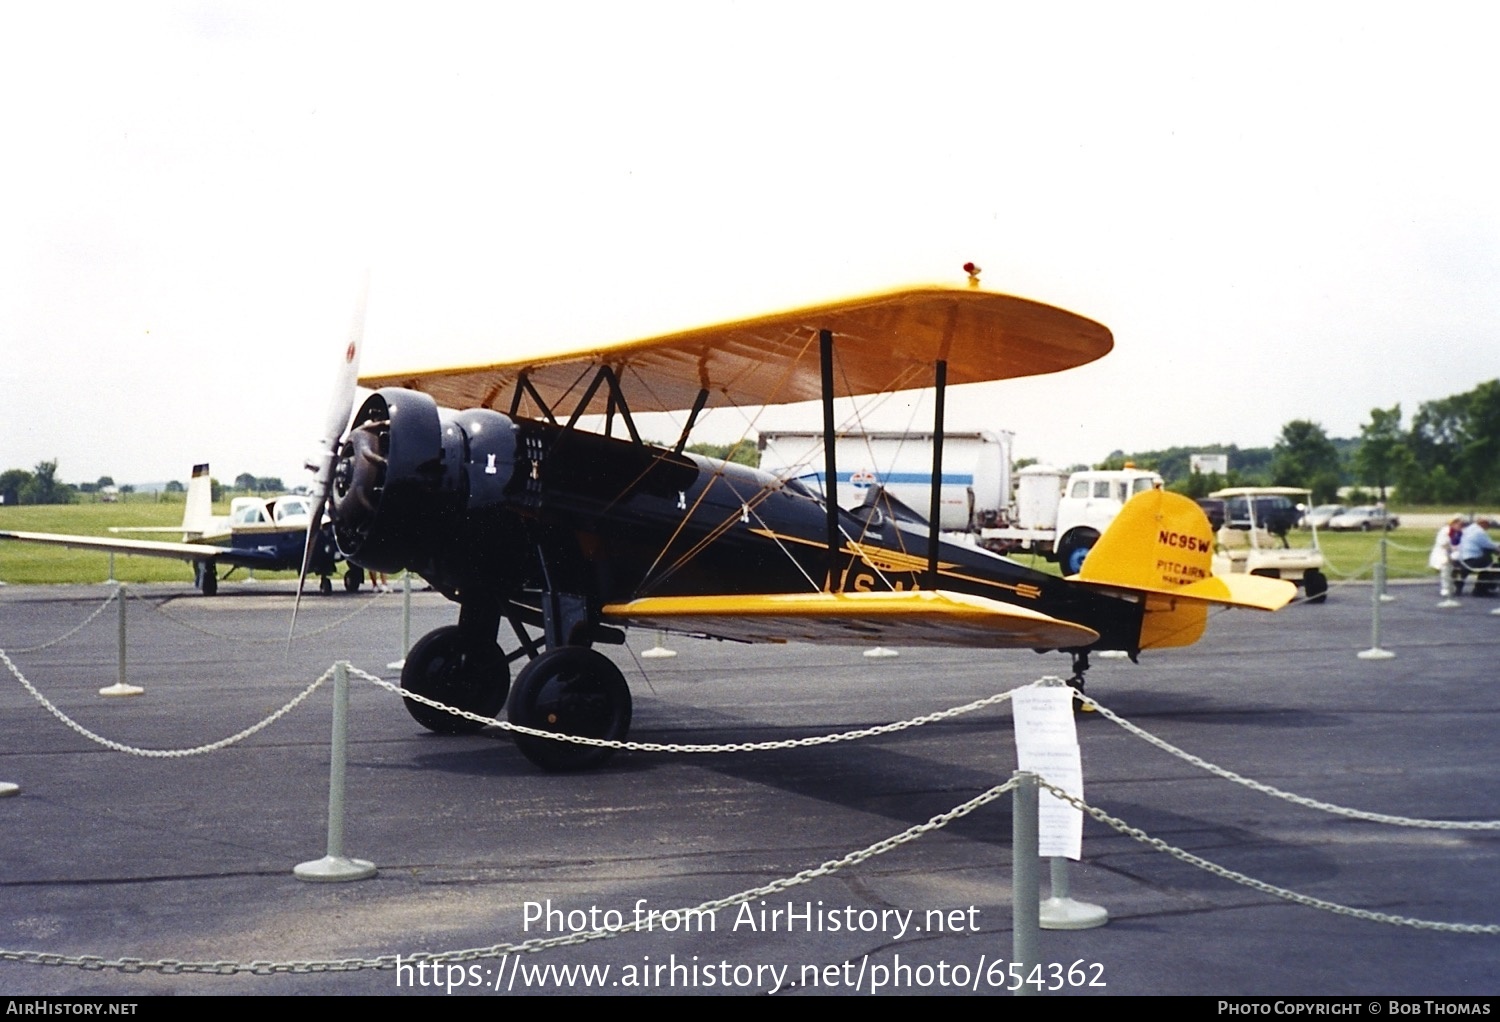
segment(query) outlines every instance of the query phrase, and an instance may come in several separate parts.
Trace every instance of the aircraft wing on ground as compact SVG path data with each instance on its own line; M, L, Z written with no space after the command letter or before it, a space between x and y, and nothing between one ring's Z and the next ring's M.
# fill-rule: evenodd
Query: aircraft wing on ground
M676 597L647 597L603 607L604 619L612 623L679 631L697 630L709 636L749 642L781 642L797 641L868 645L874 643L910 646L961 646L987 648L1050 648L1086 645L1100 638L1095 630L1027 608L964 593L914 590L887 592L805 592L768 594Z
M933 362L946 360L949 385L1053 373L1090 362L1111 351L1114 339L1107 328L1082 316L1034 301L972 288L933 286L897 290L593 349L522 361L361 377L360 384L368 388L397 387L428 393L443 407L517 409L523 392L549 409L581 398L591 371L608 366L619 380L631 380L630 409L635 412L677 411L693 407L706 392L702 406L773 405L823 398L818 332L829 329L838 336L844 359L833 381L834 397L857 396L930 386ZM608 397L600 392L588 410L604 413Z
M106 537L28 532L0 531L0 540L12 540L133 555L167 557L192 561L213 561L234 566L251 568L269 566L281 559L274 548L230 547L199 543L115 539Z

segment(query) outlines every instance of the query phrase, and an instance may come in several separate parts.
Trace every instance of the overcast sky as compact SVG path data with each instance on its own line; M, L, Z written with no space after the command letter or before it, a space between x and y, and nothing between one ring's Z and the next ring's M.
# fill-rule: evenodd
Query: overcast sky
M1495 128L1500 8L1481 4L1166 4L641 2L604 4L16 3L0 6L0 396L0 470L56 458L66 481L185 479L193 461L211 461L216 476L281 475L291 485L316 436L364 267L373 271L363 366L370 372L498 360L640 336L911 282L961 282L964 261L980 264L985 286L1060 305L1110 326L1116 351L1094 365L1059 375L954 391L951 425L1015 430L1017 453L1066 464L1124 451L1209 441L1268 446L1288 419L1313 418L1334 435L1355 435L1373 406L1415 408L1500 375L1500 145ZM903 398L882 403L871 425L897 429L931 414ZM732 409L709 418L706 439L736 436L745 420ZM759 420L767 428L813 425L817 417L782 409Z

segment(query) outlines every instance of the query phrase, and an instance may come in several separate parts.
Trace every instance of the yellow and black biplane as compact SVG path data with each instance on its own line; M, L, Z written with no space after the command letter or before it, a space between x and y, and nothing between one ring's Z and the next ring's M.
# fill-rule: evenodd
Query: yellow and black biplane
M684 451L694 425L704 408L821 401L825 434L823 479L836 479L834 399L920 388L935 391L933 480L940 480L945 393L950 386L1057 372L1096 360L1114 345L1105 326L1054 307L977 288L909 288L588 351L510 363L360 378L373 391L350 421L348 401L333 417L320 477L340 548L354 563L382 573L411 569L459 605L458 624L434 630L412 646L401 677L405 689L489 717L507 705L511 722L532 728L606 739L623 739L631 719L631 695L621 672L592 646L623 642L625 627L636 626L735 640L1022 648L1070 652L1080 687L1089 652L1187 645L1201 636L1209 603L1275 609L1290 601L1294 587L1272 579L1211 577L1212 534L1203 513L1188 499L1157 490L1134 498L1098 542L1076 577L1059 579L972 546L943 541L929 517L874 500L851 513L805 484ZM519 748L544 769L575 769L599 764L609 751L521 735ZM632 416L664 411L686 412L686 424L671 448L643 443ZM436 732L466 731L478 725L408 700L414 718ZM507 654L497 637L508 621L517 647ZM578 427L585 415L602 417L602 434ZM528 660L510 682L510 664Z

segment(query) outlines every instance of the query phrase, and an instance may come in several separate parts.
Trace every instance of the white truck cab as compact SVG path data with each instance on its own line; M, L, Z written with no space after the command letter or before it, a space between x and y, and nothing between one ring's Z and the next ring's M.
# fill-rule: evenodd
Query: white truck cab
M1071 473L1064 484L1059 470L1037 464L1018 470L1015 514L1012 523L1004 527L981 529L981 542L996 552L1034 552L1057 561L1065 575L1076 574L1088 552L1127 501L1135 494L1164 486L1160 474L1128 465L1119 470L1088 470Z

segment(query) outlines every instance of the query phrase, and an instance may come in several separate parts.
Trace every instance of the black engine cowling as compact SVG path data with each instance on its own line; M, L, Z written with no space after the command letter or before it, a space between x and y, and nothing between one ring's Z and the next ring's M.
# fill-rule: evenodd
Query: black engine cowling
M455 413L439 409L432 397L413 391L387 387L371 395L359 410L341 448L335 468L331 508L339 548L355 563L382 573L410 569L447 588L460 588L483 571L492 576L496 561L509 557L516 542L514 523L506 520L505 494L514 474L516 440L514 425L505 415L483 409Z

